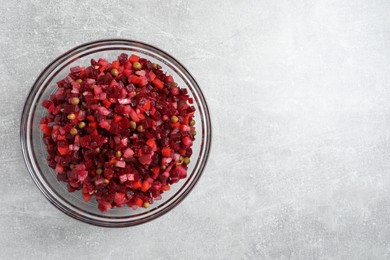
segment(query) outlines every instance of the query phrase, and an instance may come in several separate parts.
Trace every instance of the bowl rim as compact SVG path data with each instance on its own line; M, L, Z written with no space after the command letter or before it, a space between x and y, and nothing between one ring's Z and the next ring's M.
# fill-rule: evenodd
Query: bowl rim
M20 146L22 151L24 162L29 173L35 184L50 203L67 215L73 218L92 225L103 227L128 227L146 223L164 215L178 205L184 200L197 184L205 169L210 155L212 136L212 129L210 113L207 103L202 91L194 78L183 64L166 52L155 46L139 41L122 38L107 38L88 42L75 46L52 60L41 72L34 82L25 100L22 111L20 125ZM112 44L124 44L130 47L139 46L137 47L146 48L150 51L163 56L164 60L169 60L179 67L179 70L189 78L191 83L200 99L204 112L204 119L207 126L202 137L207 136L204 148L204 159L200 161L200 166L194 178L178 197L166 205L167 206L151 215L139 219L131 220L125 220L121 222L110 222L110 220L95 220L75 213L62 203L53 197L49 190L46 189L41 181L37 178L38 173L33 169L33 162L28 150L28 145L27 134L29 130L27 127L30 116L30 112L34 104L32 101L43 83L50 74L46 75L49 69L55 70L54 64L59 63L58 66L63 63L62 59L71 58L77 51L99 46L99 44L103 45Z

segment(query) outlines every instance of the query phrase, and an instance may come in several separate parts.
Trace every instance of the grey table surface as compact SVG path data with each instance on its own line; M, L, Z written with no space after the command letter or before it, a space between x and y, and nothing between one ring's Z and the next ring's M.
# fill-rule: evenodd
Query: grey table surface
M185 1L179 0L157 1L10 1L0 0L0 124L1 142L0 259L390 259L390 0L314 1L303 0L243 1ZM49 203L35 186L24 165L19 144L19 127L21 110L30 87L43 68L58 55L79 44L93 40L115 37L134 39L158 46L180 60L191 72L201 86L210 107L214 132L212 152L205 173L196 187L183 203L166 215L147 224L126 229L104 229L79 222L63 214Z

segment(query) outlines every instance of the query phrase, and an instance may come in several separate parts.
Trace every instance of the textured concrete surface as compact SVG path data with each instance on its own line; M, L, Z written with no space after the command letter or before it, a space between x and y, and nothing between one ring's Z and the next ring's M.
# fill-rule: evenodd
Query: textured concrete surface
M185 1L179 0L157 1L0 1L0 123L1 143L0 259L304 259L390 259L390 98L390 2L386 0L262 1ZM211 109L214 131L212 154L204 176L189 197L170 213L148 224L126 229L104 229L77 222L57 210L39 193L24 166L19 145L19 119L24 100L30 87L42 69L55 57L78 44L93 40L111 37L123 37L147 42L160 47L179 59L192 73L204 91Z

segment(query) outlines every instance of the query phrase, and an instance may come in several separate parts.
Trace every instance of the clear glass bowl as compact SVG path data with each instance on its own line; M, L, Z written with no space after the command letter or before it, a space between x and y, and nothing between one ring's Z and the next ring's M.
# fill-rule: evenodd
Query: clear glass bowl
M141 42L122 39L107 39L83 44L68 51L49 64L43 71L35 82L26 100L21 119L21 146L25 162L32 178L45 197L55 206L63 212L74 218L90 224L108 227L125 227L144 223L154 219L168 212L182 201L194 187L202 174L208 158L211 142L211 123L207 104L200 88L187 69L174 58L160 49ZM46 160L47 153L42 140L42 135L39 125L40 119L47 113L41 105L42 101L49 98L50 94L54 93L57 87L56 82L64 78L69 72L70 68L79 65L88 66L91 59L105 58L113 61L121 52L138 55L161 65L168 74L172 75L179 86L187 88L194 101L196 109L195 115L197 135L193 147L193 153L189 167L187 178L171 186L171 190L162 194L162 200L157 200L147 209L141 208L134 210L126 206L121 208L115 208L103 213L98 210L96 200L92 199L89 203L84 201L80 191L69 193L66 188L66 184L57 180L55 171L48 167Z

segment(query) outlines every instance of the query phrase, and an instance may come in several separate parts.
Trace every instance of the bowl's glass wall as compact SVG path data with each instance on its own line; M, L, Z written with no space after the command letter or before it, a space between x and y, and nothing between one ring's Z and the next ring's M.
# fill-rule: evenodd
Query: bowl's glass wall
M22 147L27 166L36 184L48 199L61 210L71 216L91 224L106 226L126 226L140 224L163 214L172 208L183 199L194 186L201 174L206 163L210 146L211 132L210 120L206 103L202 94L196 82L183 66L170 56L154 47L138 42L123 40L105 40L82 45L64 54L51 63L38 78L34 85L26 102L22 117L21 134ZM68 74L71 67L78 66L89 66L91 59L105 58L110 61L114 59L123 52L129 54L135 54L150 60L161 65L164 71L173 76L178 85L189 90L190 96L194 98L194 104L197 110L195 114L197 134L193 147L193 152L187 178L171 186L171 190L163 194L161 200L156 200L149 209L140 208L136 210L126 207L113 209L107 212L103 213L98 210L96 201L92 199L88 203L83 200L81 192L77 191L72 193L68 192L65 183L57 181L55 171L47 166L46 158L47 154L45 146L42 141L42 135L39 125L40 119L45 115L46 111L41 105L42 101L49 98L50 94L54 93L57 89L56 82L62 79Z

